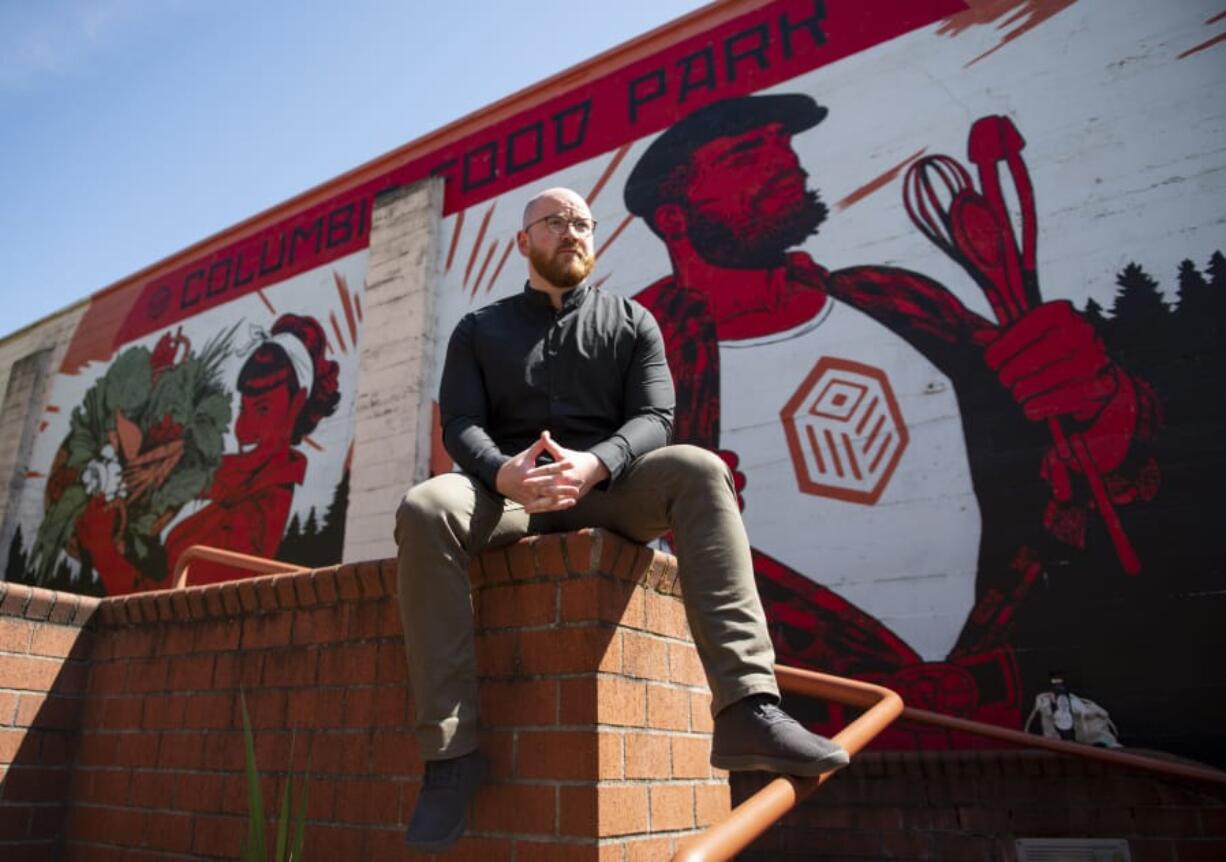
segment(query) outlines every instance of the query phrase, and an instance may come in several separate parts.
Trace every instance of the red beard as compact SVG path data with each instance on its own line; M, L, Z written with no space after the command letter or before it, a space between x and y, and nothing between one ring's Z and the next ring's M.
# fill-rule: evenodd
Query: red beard
M586 253L582 246L577 244L573 246L560 247L551 254L532 245L529 249L529 258L536 272L552 285L559 288L571 288L583 282L593 269L594 261L593 256ZM565 254L572 249L576 254Z

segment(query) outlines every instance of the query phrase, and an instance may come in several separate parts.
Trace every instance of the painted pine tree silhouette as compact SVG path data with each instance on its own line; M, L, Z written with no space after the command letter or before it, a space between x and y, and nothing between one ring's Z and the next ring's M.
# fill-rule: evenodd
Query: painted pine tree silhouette
M1215 251L1211 257L1206 270L1209 277L1209 312L1216 325L1216 331L1220 336L1226 328L1226 258L1221 251Z
M25 583L27 575L26 569L28 558L24 548L24 543L20 524L18 524L10 546L3 579L16 583Z
M324 523L319 533L315 551L316 555L323 561L320 565L340 562L343 551L343 541L348 502L350 472L346 469L336 487L329 505L324 515Z
M344 529L347 512L349 485L349 472L345 471L334 490L331 501L321 517L312 506L304 523L300 523L298 515L293 515L277 552L277 559L306 566L323 566L339 563L342 557Z
M1152 321L1153 316L1169 314L1170 309L1163 297L1158 284L1138 263L1128 263L1118 276L1116 282L1119 287L1112 308L1113 318L1117 321Z
M1210 284L1215 288L1222 289L1226 289L1226 255L1225 257L1220 250L1214 252L1210 259L1207 270L1210 275Z
M1179 265L1178 280L1178 301L1177 310L1180 315L1197 314L1203 314L1208 311L1211 291L1208 283L1191 259L1186 259Z
M1175 337L1178 343L1178 351L1190 372L1196 374L1216 368L1221 364L1219 359L1223 349L1222 337L1226 323L1226 307L1222 302L1226 285L1216 286L1198 269L1193 261L1186 259L1179 265ZM1213 272L1215 257L1218 261L1217 268L1221 269L1223 262L1220 253L1215 253L1206 271Z
M1101 335L1106 331L1108 322L1101 305L1095 299L1091 298L1087 300L1084 312L1089 321Z
M1118 288L1111 309L1111 316L1106 329L1106 341L1118 361L1125 367L1151 381L1161 375L1161 366L1169 360L1169 337L1172 312L1162 293L1158 282L1136 262L1130 262L1118 275L1116 281Z
M1151 386L1157 393L1167 419L1190 435L1198 438L1208 423L1226 424L1226 387L1216 386L1206 390L1205 381L1219 381L1226 372L1226 258L1219 249L1212 254L1203 272L1189 258L1181 262L1177 270L1174 303L1168 303L1159 283L1139 263L1130 262L1116 276L1117 291L1108 314L1093 298L1086 302L1085 316L1095 325L1115 359Z

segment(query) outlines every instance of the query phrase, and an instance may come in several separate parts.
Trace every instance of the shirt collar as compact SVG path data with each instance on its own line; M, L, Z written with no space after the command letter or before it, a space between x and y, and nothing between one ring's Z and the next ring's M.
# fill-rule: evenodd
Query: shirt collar
M593 287L586 281L564 293L561 311L565 312L579 306ZM533 289L529 283L525 282L524 291L527 301L534 305L552 308L552 303L549 295L543 291Z

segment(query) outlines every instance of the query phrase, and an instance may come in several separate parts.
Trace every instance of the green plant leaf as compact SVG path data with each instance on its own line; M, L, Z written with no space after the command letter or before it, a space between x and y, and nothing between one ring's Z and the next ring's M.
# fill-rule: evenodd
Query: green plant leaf
M285 855L291 803L291 793L293 785L293 774L291 769L287 774L278 817L276 839L273 860L277 862L285 862Z
M130 537L129 546L135 556L138 565L144 561L149 555L149 547L145 537L139 533L130 530Z
M106 443L107 417L102 402L101 385L100 381L87 391L80 405L73 410L70 421L70 431L66 444L69 456L68 466L79 469L92 460Z
M240 702L242 714L245 752L245 763L248 786L248 830L243 849L243 862L265 862L267 856L265 838L265 817L259 775L255 758L253 735L244 692L240 690Z
M76 520L87 504L88 498L82 485L75 484L66 488L54 505L47 511L39 528L29 560L29 571L33 573L33 583L40 584L47 582L53 575L55 564L60 558L61 552L75 528Z
M153 527L156 520L156 515L152 512L145 512L137 518L130 522L129 528L135 535L150 536L153 532Z
M217 427L224 428L228 425L232 417L231 402L229 394L223 391L211 393L200 399L196 407L197 417L206 417Z
M309 787L310 767L310 756L309 753L305 771L300 782L297 803L295 811L293 829L293 836L290 844L288 862L300 862L303 849Z
M205 396L197 405L190 419L189 430L192 441L208 462L213 463L220 459L223 445L223 435L230 422L232 415L229 396L218 393Z
M205 471L197 468L178 466L167 478L163 484L152 493L150 501L150 509L157 513L170 509L176 510L191 500L196 498L204 490L208 475Z
M148 416L150 424L158 421L164 416L169 414L176 423L185 424L192 413L192 394L186 369L182 365L165 371L160 375L149 399Z
M140 410L148 399L152 380L149 351L142 347L135 347L124 351L111 365L103 378L104 408L108 416L116 410L121 410L130 418L134 417Z
M66 466L80 470L92 460L101 447L96 445L94 441L85 434L72 433L66 442L68 457Z

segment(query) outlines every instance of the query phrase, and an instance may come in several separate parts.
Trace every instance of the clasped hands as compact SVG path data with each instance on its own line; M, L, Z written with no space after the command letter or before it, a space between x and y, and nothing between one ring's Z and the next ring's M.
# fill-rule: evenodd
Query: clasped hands
M531 514L570 509L593 487L610 476L608 470L600 460L590 452L570 450L553 441L548 431L543 431L531 446L511 457L499 470L496 477L496 487L500 494L524 506L525 512ZM537 458L546 453L553 459L552 463L536 466Z

